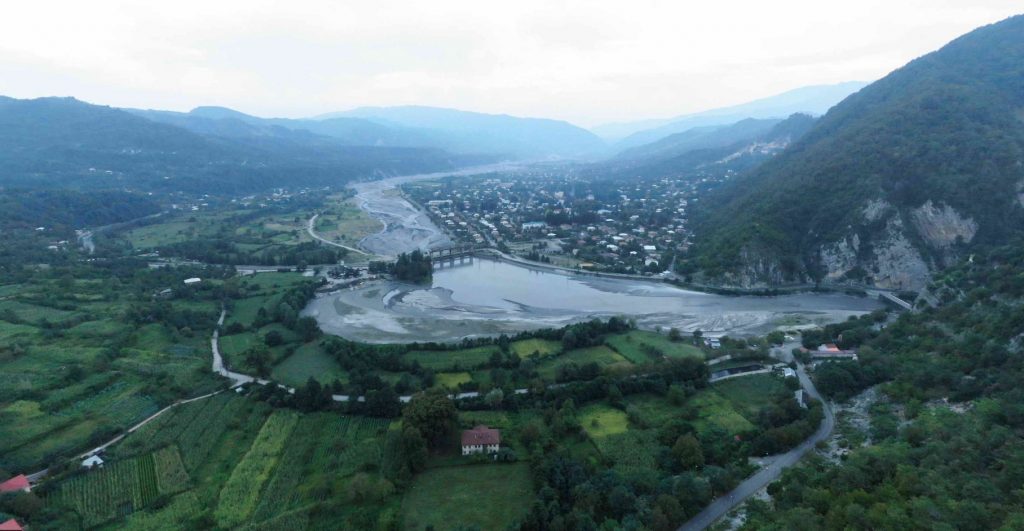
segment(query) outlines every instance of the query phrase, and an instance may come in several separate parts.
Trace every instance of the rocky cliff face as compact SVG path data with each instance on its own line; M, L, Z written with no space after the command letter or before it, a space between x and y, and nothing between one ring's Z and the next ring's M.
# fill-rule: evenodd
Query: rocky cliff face
M863 280L878 287L897 289L921 290L934 269L956 258L958 246L969 244L977 234L978 225L973 219L964 216L948 205L935 203L931 200L902 214L882 199L866 202L862 210L863 226L851 227L852 235L824 245L818 251L824 282L839 282ZM884 228L863 241L860 235L870 225L877 225L884 220ZM859 273L855 278L850 278L853 272Z

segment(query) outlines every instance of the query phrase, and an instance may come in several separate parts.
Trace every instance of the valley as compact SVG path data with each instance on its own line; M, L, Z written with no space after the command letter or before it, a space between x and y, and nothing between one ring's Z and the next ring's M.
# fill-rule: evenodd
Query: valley
M12 6L6 19L33 31L2 31L0 70L17 73L0 107L0 525L3 531L222 530L526 531L999 530L1024 529L1024 200L1024 15L988 5L887 6L885 18L865 6L747 9L711 16L718 4L607 6L452 6L443 1L427 6L235 6L204 9L200 19L97 2L72 13L100 39L64 28L71 10L57 9L40 18L29 4Z

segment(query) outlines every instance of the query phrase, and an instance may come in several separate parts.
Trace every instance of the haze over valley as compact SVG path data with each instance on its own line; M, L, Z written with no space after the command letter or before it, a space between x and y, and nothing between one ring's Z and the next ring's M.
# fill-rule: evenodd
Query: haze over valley
M1022 529L1024 276L1024 17L1017 6L993 0L968 6L955 2L762 6L586 3L334 5L330 3L151 6L55 3L12 7L0 26L0 70L9 81L0 97L0 494L0 529L754 530L767 529Z

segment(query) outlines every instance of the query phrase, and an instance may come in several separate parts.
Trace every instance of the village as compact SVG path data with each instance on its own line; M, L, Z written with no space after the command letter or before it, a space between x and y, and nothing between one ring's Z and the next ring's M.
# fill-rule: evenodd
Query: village
M655 180L582 178L568 172L547 169L519 172L489 177L453 177L438 181L410 183L402 188L403 192L427 211L432 220L458 242L491 246L524 259L576 269L651 275L670 271L676 256L686 253L692 243L687 210L708 187L718 183L727 176L687 176L665 177Z

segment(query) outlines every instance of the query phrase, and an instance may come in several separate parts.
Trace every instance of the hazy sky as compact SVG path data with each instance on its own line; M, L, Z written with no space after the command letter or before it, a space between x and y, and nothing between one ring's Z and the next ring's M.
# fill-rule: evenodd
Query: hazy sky
M874 79L972 29L1024 10L1020 0L692 1L451 1L221 1L121 2L97 0L58 2L37 0L6 2L0 20L0 94L18 97L69 95L91 102L119 106L187 110L198 105L223 105L261 116L303 116L367 105L422 104L489 112L567 119L582 125L672 115L747 101L804 85Z

